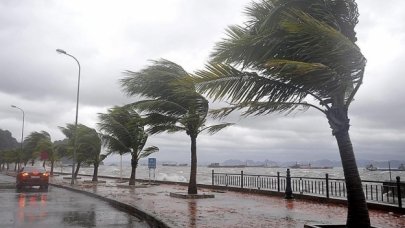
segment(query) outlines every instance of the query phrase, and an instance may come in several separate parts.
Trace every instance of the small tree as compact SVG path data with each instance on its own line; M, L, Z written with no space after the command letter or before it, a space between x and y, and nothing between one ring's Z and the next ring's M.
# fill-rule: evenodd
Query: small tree
M11 149L16 148L20 145L19 144L16 139L12 136L10 131L6 130L4 130L0 129L0 151L7 150Z
M10 166L10 163L16 162L17 160L17 154L18 149L5 149L7 150L2 150L0 154L1 163L2 165L2 169L4 169L9 170Z
M93 129L81 124L77 124L77 139L76 146L77 144L76 153L76 157L75 155L77 165L74 174L74 178L76 178L78 174L80 168L83 163L96 163L94 174L97 175L98 171L98 165L100 161L98 157L100 156L101 150L101 140L97 133L95 129ZM68 152L71 158L73 156L73 152L74 148L73 148L75 132L75 124L67 124L66 127L59 127L63 134L67 137L68 141ZM93 179L96 179L93 175Z
M56 162L59 158L59 152L62 148L60 147L63 145L58 145L52 142L49 134L45 132L43 132L46 137L43 138L38 141L36 147L36 157L41 156L45 153L46 157L42 158L44 162L47 160L49 161L51 166L50 174L51 176L53 175L55 160Z
M104 144L110 153L118 153L121 155L127 153L131 153L131 173L129 185L135 185L136 169L138 165L139 159L146 157L159 150L155 145L144 149L148 136L144 129L145 122L133 108L127 107L115 107L108 110L106 114L99 113L100 124L99 122L98 125L102 133L101 136Z
M25 138L24 143L24 152L22 156L23 158L24 156L24 165L27 165L28 161L32 160L33 161L38 157L39 157L41 152L39 147L38 149L38 145L41 141L44 145L42 146L45 146L45 142L49 141L50 144L52 144L49 133L45 131L40 131L42 132L33 131L35 132L32 132Z
M81 139L77 141L86 148L86 154L87 158L85 162L93 164L93 174L92 181L98 181L98 171L100 163L108 156L106 155L101 153L102 142L99 133L94 129L87 129L85 134L81 135Z

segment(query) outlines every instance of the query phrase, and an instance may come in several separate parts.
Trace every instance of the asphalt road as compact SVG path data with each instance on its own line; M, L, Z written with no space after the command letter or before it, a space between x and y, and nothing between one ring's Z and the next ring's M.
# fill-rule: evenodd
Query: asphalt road
M107 203L97 199L78 193L50 186L48 191L40 190L36 188L28 189L18 193L14 187L15 178L0 174L0 227L25 227L34 228L39 227L44 228L51 227L141 227L139 228L150 227L147 223L135 217L116 209Z

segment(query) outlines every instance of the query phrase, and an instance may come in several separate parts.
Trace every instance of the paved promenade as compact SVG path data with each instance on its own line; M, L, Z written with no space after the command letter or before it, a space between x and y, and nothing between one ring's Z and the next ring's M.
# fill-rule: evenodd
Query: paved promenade
M233 192L222 192L209 189L199 189L199 193L215 194L215 198L209 199L182 199L170 197L170 192L187 192L187 187L183 186L166 184L152 185L137 183L136 187L129 187L128 182L120 183L114 179L99 178L107 183L89 184L84 180L91 180L91 177L82 177L75 186L75 188L97 194L101 196L128 204L159 219L170 227L237 227L302 227L306 224L313 223L322 224L339 223L345 223L347 209L343 206L319 203L303 200L285 200L280 197L265 196ZM370 210L372 225L379 227L405 227L405 216L382 211ZM57 176L52 178L52 183L70 186L70 180L61 179L64 176Z

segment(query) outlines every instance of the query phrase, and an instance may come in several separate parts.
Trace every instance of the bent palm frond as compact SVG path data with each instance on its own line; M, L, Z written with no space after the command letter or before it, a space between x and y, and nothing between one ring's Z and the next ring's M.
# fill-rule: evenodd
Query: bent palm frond
M318 108L318 107L308 103L304 102L257 102L253 101L251 102L246 102L232 105L231 107L226 107L218 109L212 110L210 111L210 115L214 118L222 119L229 115L231 112L242 110L242 116L246 117L247 116L252 116L265 115L276 112L280 113L284 113L287 115L297 110L301 111L305 111L310 108L314 108L324 113L324 110Z
M358 12L356 4L351 0L344 1L324 0L301 1L295 0L264 0L253 4L245 10L250 20L242 26L230 26L227 30L227 37L217 44L212 56L212 63L206 66L206 70L196 72L197 90L206 94L215 100L224 98L234 104L252 102L265 102L273 104L269 110L273 112L284 111L288 112L289 108L284 107L294 104L312 107L326 111L330 109L331 105L344 105L347 109L362 82L366 61L359 48L355 43L356 39L353 28L357 23ZM316 99L318 103L307 104L303 101ZM222 114L229 113L231 109L224 109ZM278 105L282 103L287 105Z
M232 103L246 102L251 101L258 101L263 99L275 102L300 102L308 93L307 91L303 91L302 89L284 82L270 78L265 77L253 72L242 72L229 65L216 63L207 64L206 70L198 71L195 74L195 81L197 90L208 95L216 100L221 99L230 99Z
M133 104L126 105L132 107L142 112L151 113L149 112L158 113L164 115L172 115L176 116L183 115L187 113L187 109L180 104L172 101L160 99L161 100L144 100L132 103Z
M109 151L117 151L121 154L125 152L129 152L130 150L124 143L112 135L104 134L102 134L102 141L104 146L108 148L106 149Z
M231 126L235 124L233 123L221 123L223 124L212 125L208 127L201 129L200 132L206 131L211 135L215 134L225 128Z
M148 147L143 150L139 155L138 157L140 158L144 158L149 156L150 155L159 151L159 148L155 146L150 146L152 147Z

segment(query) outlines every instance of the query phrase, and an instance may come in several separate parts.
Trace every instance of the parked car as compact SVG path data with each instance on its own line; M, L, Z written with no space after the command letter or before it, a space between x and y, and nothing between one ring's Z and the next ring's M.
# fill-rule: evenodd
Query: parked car
M49 179L49 174L45 169L44 167L30 166L24 166L18 173L16 177L16 188L19 190L25 187L26 186L38 186L42 189L48 189Z

